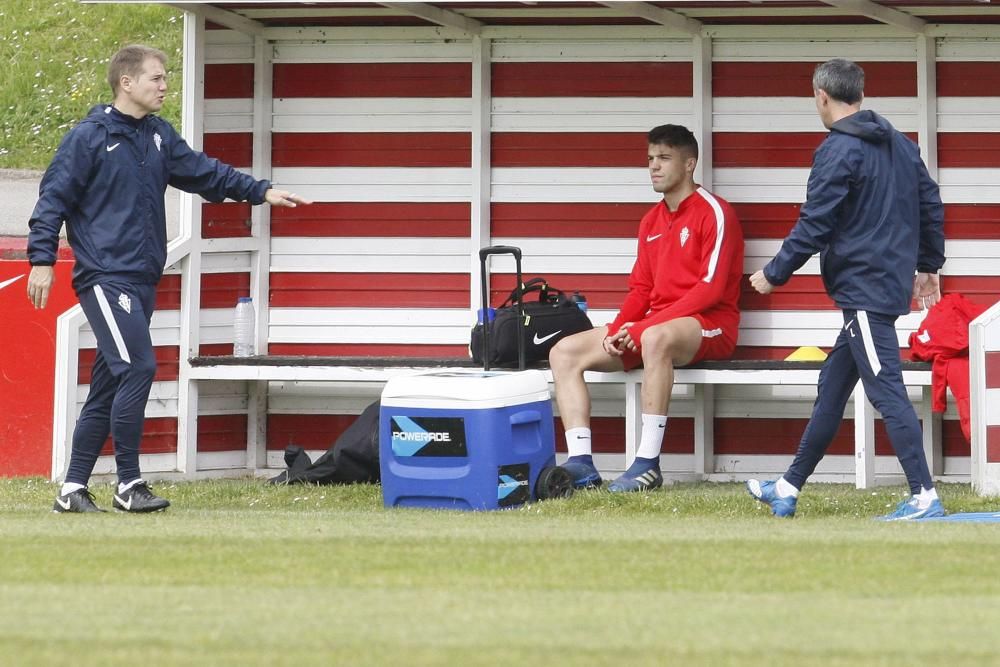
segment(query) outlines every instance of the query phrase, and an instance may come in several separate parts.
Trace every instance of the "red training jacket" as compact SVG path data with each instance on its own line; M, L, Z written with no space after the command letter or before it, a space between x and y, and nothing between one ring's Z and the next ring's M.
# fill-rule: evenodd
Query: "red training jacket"
M681 317L703 314L716 321L735 342L738 333L740 284L743 274L744 243L741 226L730 204L699 186L696 191L683 200L675 212L670 212L664 201L657 203L642 219L639 230L637 257L628 281L629 291L616 318L608 326L609 335L617 331L627 322L635 322L630 328L631 338L639 347L643 333L648 327Z
M932 362L932 412L943 412L947 405L947 389L950 388L955 398L961 428L967 441L971 441L971 420L968 335L969 323L988 308L972 302L960 294L947 294L930 309L918 329L909 335L910 357L914 360Z

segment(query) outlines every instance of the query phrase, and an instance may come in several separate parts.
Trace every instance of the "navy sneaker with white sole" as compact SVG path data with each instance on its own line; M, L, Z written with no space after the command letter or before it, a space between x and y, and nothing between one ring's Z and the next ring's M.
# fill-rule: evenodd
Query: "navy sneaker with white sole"
M775 481L767 481L761 482L755 479L751 479L746 482L746 487L751 496L770 507L774 516L784 518L793 518L796 510L797 498L793 496L781 497L777 492Z

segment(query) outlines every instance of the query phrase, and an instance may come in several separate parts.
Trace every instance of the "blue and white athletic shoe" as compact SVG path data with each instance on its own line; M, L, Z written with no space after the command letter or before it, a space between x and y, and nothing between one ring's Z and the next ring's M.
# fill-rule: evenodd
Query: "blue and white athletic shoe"
M595 488L600 486L603 482L599 472L594 465L591 456L578 456L570 458L560 466L570 474L575 489Z
M608 486L608 490L613 493L648 491L654 490L662 486L663 478L659 468L659 457L653 460L637 458L625 472Z
M782 497L778 495L775 481L767 481L761 482L755 479L751 479L746 482L746 487L750 495L759 501L770 506L773 516L784 518L793 518L796 510L797 497L790 496Z
M892 513L877 518L876 520L883 521L904 521L943 517L946 513L939 499L934 499L927 508L921 509L918 506L918 499L914 496L900 502Z

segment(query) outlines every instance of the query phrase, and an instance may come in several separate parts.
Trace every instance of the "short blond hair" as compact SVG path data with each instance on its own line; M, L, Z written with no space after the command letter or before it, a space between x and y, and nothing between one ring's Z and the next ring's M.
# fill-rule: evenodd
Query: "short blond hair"
M112 90L112 96L117 97L119 90L121 77L125 75L135 78L141 74L144 61L149 58L156 58L165 68L167 61L167 57L165 53L158 49L142 45L130 45L124 47L112 56L108 69L108 82Z

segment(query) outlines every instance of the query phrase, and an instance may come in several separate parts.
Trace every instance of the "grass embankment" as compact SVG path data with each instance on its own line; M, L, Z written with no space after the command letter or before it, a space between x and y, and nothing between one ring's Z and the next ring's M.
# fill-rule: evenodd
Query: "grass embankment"
M181 111L182 13L174 9L156 5L132 4L81 4L72 0L19 0L0 2L0 164L0 168L39 170L46 167L65 132L83 117L94 104L110 101L110 89L106 81L107 64L112 54L126 44L141 43L161 49L169 56L170 88L162 116L178 125Z

